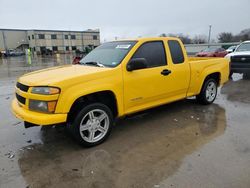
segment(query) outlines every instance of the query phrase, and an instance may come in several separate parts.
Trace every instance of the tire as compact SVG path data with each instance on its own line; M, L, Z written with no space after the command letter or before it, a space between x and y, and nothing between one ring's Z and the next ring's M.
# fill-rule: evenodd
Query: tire
M233 72L231 70L229 74L229 79L232 79Z
M206 79L203 84L200 94L196 96L196 98L197 102L201 104L206 105L213 103L216 98L217 94L217 83L215 79L211 78L207 79Z
M109 137L113 124L113 116L111 110L105 105L101 103L95 103L87 105L81 109L75 117L72 123L68 125L68 128L75 139L82 145L86 147L90 147L95 146L102 143L103 142Z

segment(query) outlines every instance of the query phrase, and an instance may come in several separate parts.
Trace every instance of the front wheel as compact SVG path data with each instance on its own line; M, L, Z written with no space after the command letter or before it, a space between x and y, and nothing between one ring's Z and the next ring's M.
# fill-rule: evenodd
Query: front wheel
M205 105L213 103L217 95L217 82L212 78L206 80L205 81L202 87L200 94L196 96L197 101L201 104L204 104Z
M75 139L82 145L88 147L94 146L99 144L103 142L107 139L110 134L113 123L113 116L111 110L106 105L99 103L94 103L86 106L77 114L75 119L74 119L72 124L68 125L71 133L72 133Z

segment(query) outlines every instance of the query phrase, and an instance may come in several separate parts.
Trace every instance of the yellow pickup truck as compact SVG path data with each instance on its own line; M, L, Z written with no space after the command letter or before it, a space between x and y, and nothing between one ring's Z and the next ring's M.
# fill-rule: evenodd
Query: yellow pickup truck
M211 104L215 100L217 93L217 88L228 80L229 72L229 63L227 59L221 58L189 58L182 43L178 38L166 37L160 37L156 38L142 38L131 40L124 40L105 43L98 47L82 59L79 64L55 67L33 72L20 77L16 85L16 96L12 103L12 110L15 116L25 121L25 127L40 125L44 126L65 123L76 139L84 146L93 146L101 143L109 136L115 118L120 117L140 111L157 106L186 98L192 96L196 96L197 101L202 104Z

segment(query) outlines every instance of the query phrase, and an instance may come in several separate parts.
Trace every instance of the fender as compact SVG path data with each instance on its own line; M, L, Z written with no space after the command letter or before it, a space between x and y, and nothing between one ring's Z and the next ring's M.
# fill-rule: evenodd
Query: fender
M100 92L103 91L111 91L114 95L116 99L118 112L119 117L123 112L123 106L122 87L122 83L118 84L119 83L112 83L111 81L107 82L104 78L103 83L104 84L100 84L100 80L96 80L76 85L74 85L63 92L60 96L58 101L58 105L56 111L56 113L67 113L69 112L71 107L78 98L94 93Z

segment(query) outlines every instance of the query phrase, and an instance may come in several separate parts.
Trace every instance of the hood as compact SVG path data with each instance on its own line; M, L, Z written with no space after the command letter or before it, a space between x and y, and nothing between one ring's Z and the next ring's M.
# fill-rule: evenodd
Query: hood
M24 75L20 77L18 81L26 85L31 86L44 86L56 84L62 82L66 80L69 80L73 78L85 76L86 78L86 82L88 79L88 75L92 75L96 73L106 72L112 68L108 68L80 65L65 65L63 66L59 66L32 72Z
M242 51L238 52L233 52L229 54L228 53L226 57L229 57L239 55L250 55L250 51Z

